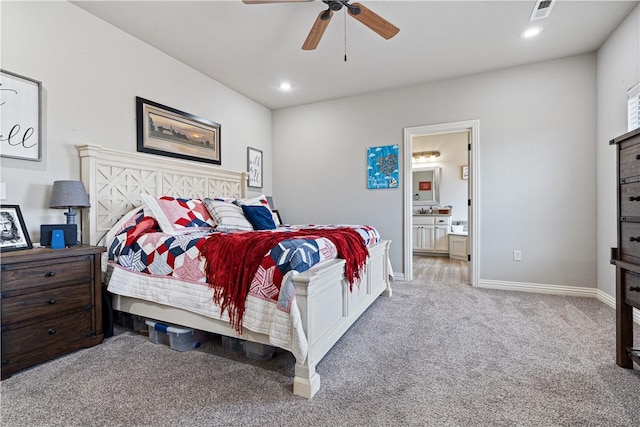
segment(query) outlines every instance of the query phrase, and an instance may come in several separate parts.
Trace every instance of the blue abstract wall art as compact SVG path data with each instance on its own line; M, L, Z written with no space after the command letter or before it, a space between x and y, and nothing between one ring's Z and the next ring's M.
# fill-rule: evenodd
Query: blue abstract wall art
M399 151L399 145L385 145L387 146L369 147L367 150L368 174L368 189L376 189L399 188L399 169L398 165Z

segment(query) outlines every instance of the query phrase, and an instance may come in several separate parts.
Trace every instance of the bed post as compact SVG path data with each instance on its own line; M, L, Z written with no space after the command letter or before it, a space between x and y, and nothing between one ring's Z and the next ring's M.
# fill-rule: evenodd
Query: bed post
M83 244L97 245L98 243L96 224L97 224L96 212L97 200L96 180L91 178L96 175L96 158L97 154L94 150L98 147L87 145L77 146L80 159L80 165L81 179L89 196L90 205L94 209L81 209L81 238Z
M293 394L310 399L320 388L320 377L315 370L317 364L360 316L381 294L391 296L388 256L390 241L382 241L370 249L365 272L358 286L351 286L344 278L345 259L336 259L324 262L305 272L292 277L295 287L296 303L307 338L309 349L304 363L296 362Z
M320 390L320 376L315 371L315 364L311 366L303 364L296 363L295 368L295 375L293 385L293 394L299 396L310 399Z

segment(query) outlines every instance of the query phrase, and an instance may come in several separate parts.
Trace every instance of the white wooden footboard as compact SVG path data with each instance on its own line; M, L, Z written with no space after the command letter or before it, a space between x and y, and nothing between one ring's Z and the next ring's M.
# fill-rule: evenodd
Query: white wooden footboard
M325 262L293 277L296 291L296 302L300 311L302 324L309 344L307 357L304 362L296 364L293 388L293 394L310 399L320 389L320 378L315 369L319 362L360 316L381 294L391 297L390 274L388 263L388 254L390 241L383 241L369 250L370 254L366 267L366 272L359 285L354 285L351 292L344 276L344 260L340 259ZM229 322L149 301L113 294L113 309L161 321L263 344L270 344L269 336L243 328L242 335L238 335Z
M344 260L338 259L333 261L320 270L313 270L297 275L293 279L296 291L296 299L309 345L308 355L304 363L297 363L295 369L294 394L308 398L312 397L320 388L320 377L315 371L316 365L378 296L383 293L391 297L390 276L388 269L388 254L390 241L384 241L370 249L370 257L367 263L366 273L359 286L354 284L351 292L349 283L344 278ZM341 300L341 305L335 302Z

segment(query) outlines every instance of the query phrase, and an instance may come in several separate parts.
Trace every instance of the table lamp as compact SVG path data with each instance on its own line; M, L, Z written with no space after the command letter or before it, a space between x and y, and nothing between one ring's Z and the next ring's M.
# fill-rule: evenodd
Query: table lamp
M67 218L67 224L76 224L75 219L77 212L74 211L74 208L83 208L90 207L89 198L83 183L80 181L63 180L59 181L54 181L50 204L50 208L61 209L69 209L65 214Z

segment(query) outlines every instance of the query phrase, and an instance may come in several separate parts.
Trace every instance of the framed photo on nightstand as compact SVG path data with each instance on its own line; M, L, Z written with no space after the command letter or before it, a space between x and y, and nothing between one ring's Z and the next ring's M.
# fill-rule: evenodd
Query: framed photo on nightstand
M26 249L32 249L32 244L26 228L24 222L20 209L18 205L1 205L0 210L0 251L2 252Z

